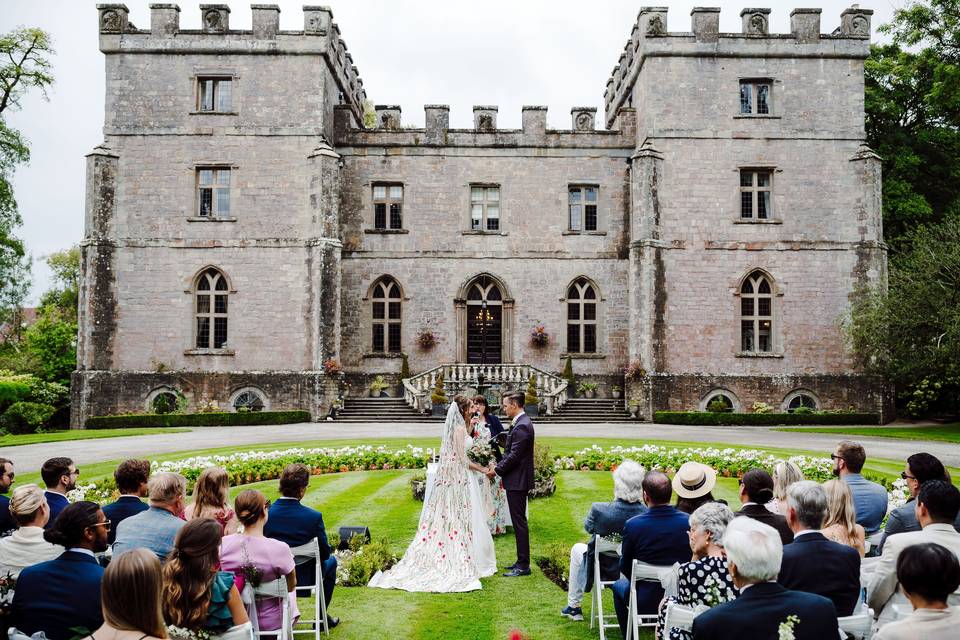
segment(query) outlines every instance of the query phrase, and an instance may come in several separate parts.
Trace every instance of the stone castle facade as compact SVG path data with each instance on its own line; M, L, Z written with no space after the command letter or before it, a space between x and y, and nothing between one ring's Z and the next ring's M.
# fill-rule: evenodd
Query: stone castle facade
M253 30L231 30L227 5L201 5L202 29L180 29L177 5L152 4L150 29L134 28L123 4L98 5L101 49L106 65L105 142L88 156L86 216L73 425L92 415L149 410L159 394L180 394L191 410L209 403L304 409L319 418L339 393L363 394L378 373L397 385L404 353L414 374L447 362L522 363L558 373L569 355L578 379L597 382L601 396L624 382L623 368L637 362L646 374L625 386L648 419L654 410L703 408L719 394L737 410L759 401L778 407L854 408L890 415L883 386L853 370L840 325L858 288L885 279L886 249L882 241L880 160L864 143L864 73L872 11L854 8L843 11L837 31L822 34L819 9L795 9L789 34L769 34L769 9L744 9L742 33L719 33L719 9L694 8L690 33L666 32L667 7L643 7L607 86L598 128L595 108L573 108L570 130L547 129L545 107L523 107L522 130L499 129L496 106L475 106L473 129L450 129L448 106L427 105L424 129L403 127L399 107L377 106L375 127L363 126L366 91L329 8L306 6L302 31L280 31L276 5L253 5ZM539 325L551 336L545 345L535 345L530 334ZM324 362L338 360L346 373L327 376Z

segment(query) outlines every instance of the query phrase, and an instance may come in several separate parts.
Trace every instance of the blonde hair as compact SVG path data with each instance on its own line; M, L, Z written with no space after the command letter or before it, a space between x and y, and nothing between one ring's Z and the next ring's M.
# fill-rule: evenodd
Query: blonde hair
M152 504L167 505L171 504L179 497L184 497L186 490L186 480L182 475L172 472L162 472L154 475L149 478L148 483L149 499Z
M838 523L845 531L848 537L852 540L856 539L857 531L856 527L855 510L852 498L852 494L846 482L838 479L832 479L823 484L827 497L828 506L826 519L824 523L824 528Z
M105 570L101 584L102 610L104 620L115 629L135 631L159 638L167 638L162 607L162 576L160 563L155 553L140 547L121 554L112 560Z
M215 512L226 507L228 500L229 477L225 469L218 467L210 467L203 470L197 480L194 490L194 500L192 518L204 517L205 512Z
M47 502L42 489L37 484L27 484L17 487L13 492L9 504L9 510L13 519L17 522L18 526L26 526L37 518L40 510Z
M780 461L774 468L773 478L774 480L774 497L783 503L787 498L787 489L793 484L804 479L803 474L798 465L790 461Z

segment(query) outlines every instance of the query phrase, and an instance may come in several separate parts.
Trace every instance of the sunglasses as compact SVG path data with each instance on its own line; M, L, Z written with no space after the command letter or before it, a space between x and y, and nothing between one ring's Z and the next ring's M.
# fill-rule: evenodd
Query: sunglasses
M907 474L905 471L900 473L900 477L903 479L911 479L916 480L916 476L911 475Z
M101 526L105 526L108 531L111 527L112 521L108 519L101 522L89 525L88 526L87 528L91 528Z

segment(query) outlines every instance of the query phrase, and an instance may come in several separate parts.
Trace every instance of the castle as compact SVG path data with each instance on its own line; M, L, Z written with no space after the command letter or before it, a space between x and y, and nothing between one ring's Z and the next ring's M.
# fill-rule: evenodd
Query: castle
M524 106L520 131L497 128L497 106L475 106L473 129L450 129L448 106L427 105L424 128L403 127L399 107L377 106L375 126L364 123L366 91L329 7L304 6L302 31L280 31L277 5L252 5L252 30L231 30L228 5L201 5L201 29L180 29L177 4L152 4L150 29L137 29L123 4L98 4L100 41L106 67L105 141L88 155L77 371L73 380L73 425L91 416L151 409L174 398L191 410L214 403L233 409L305 409L319 419L339 395L364 395L377 374L419 409L439 372L465 383L479 376L524 386L532 374L549 410L559 410L572 391L556 376L570 357L577 380L595 382L602 397L620 386L647 420L658 409L701 409L716 401L742 411L761 401L777 409L850 407L891 417L883 384L854 370L841 325L858 290L886 278L886 248L882 241L880 160L864 143L864 60L869 54L871 10L847 8L835 32L823 34L820 9L795 9L789 34L769 34L770 9L744 8L740 33L720 33L718 8L693 8L690 32L667 32L667 7L642 7L607 85L599 124L595 107L572 108L570 130L547 129L545 107ZM401 354L408 357L410 377L401 381Z

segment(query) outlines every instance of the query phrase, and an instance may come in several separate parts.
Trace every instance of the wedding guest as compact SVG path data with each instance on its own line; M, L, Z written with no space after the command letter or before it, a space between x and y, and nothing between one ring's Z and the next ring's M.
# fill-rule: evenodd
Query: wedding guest
M771 512L785 516L787 507L787 488L794 483L804 479L804 477L798 465L790 461L782 461L775 465L772 476L774 481L773 499L764 505Z
M127 518L119 525L113 549L114 557L132 548L146 548L155 553L162 562L166 559L174 545L175 536L186 523L179 517L184 508L186 480L182 475L170 472L162 472L154 475L148 480L149 508L136 515Z
M279 483L281 497L268 508L269 517L264 527L264 535L282 541L290 547L301 546L316 539L319 544L324 595L328 611L336 580L337 560L333 555L327 538L322 513L306 506L301 503L309 483L310 473L306 465L299 463L294 463L287 466L282 472ZM303 586L313 586L315 582L315 564L312 559L296 566L296 584ZM331 628L339 624L339 618L328 616L328 623Z
M701 505L710 502L716 502L711 492L716 483L716 472L710 467L697 462L690 461L683 464L677 471L672 481L672 487L677 496L676 508L684 513L691 514Z
M593 588L594 576L593 563L597 538L614 535L621 535L626 521L635 516L645 512L647 508L643 503L643 494L642 483L645 471L643 467L631 460L624 460L613 473L614 493L614 502L594 502L584 522L585 531L592 536L588 544L577 543L572 546L570 553L567 605L560 614L576 621L583 621L581 605L584 593ZM613 567L606 567L614 576L603 579L612 579L619 574L618 557L609 555L601 555L601 572L605 568L603 564L606 558Z
M749 640L782 638L781 625L791 626L793 640L822 640L838 637L838 624L834 606L830 600L816 594L787 590L776 582L783 550L779 534L775 529L755 519L737 517L727 527L722 541L727 558L727 566L734 584L741 591L738 598L714 607L696 617L693 622L693 639L698 640ZM791 625L790 616L797 616Z
M689 540L687 532L689 528L689 516L670 505L672 494L670 479L661 471L647 471L642 482L643 499L648 511L627 520L624 526L620 565L620 572L624 576L612 585L616 613L621 632L626 636L628 600L633 561L637 560L652 565L664 566L687 561L690 556ZM655 614L664 592L659 582L638 581L636 585L637 612L641 614Z
M841 617L852 615L860 596L860 554L851 547L826 539L820 531L828 510L827 493L819 483L804 480L792 484L788 489L787 521L794 534L794 541L783 548L782 563L777 581L785 588L824 596L832 601L836 609L836 615Z
M233 626L243 624L249 621L232 573L218 570L223 527L217 521L210 518L198 518L187 522L177 534L173 548L163 567L162 603L165 621L169 624L194 632L220 633Z
M60 512L69 504L66 494L76 488L76 482L80 472L71 459L64 457L56 457L46 460L41 468L41 476L46 487L45 495L50 509L50 516L46 528L51 528Z
M890 512L884 530L884 534L880 546L881 552L884 543L890 536L900 533L920 530L920 525L916 518L915 500L921 485L930 480L941 480L949 482L949 477L941 461L931 454L925 453L916 453L907 458L905 470L899 475L905 480L911 496L906 503ZM953 525L960 532L960 515Z
M78 634L74 629L96 630L103 622L101 609L100 586L103 570L94 555L107 549L107 530L110 525L99 506L93 502L81 501L69 505L63 510L55 523L45 531L44 537L49 542L63 547L67 550L55 559L24 568L19 575L11 609L10 624L29 636L40 631L44 632L49 640L69 640Z
M906 605L906 597L896 593L897 578L896 569L898 559L903 550L913 545L932 542L941 545L960 558L960 535L953 526L960 509L960 491L950 483L940 480L931 480L921 485L916 501L916 515L921 527L921 531L901 533L890 537L886 542L881 557L872 574L868 588L868 603L877 615L879 621L885 622L893 619L892 604ZM950 600L952 605L960 604L960 598L953 596Z
M0 537L10 534L17 526L9 511L10 499L4 494L7 494L15 480L14 462L8 459L0 457Z
M881 485L865 479L861 474L866 458L864 447L854 441L844 440L837 445L835 453L831 455L833 462L833 475L837 476L850 487L853 498L857 523L863 527L868 538L879 531L881 523L887 512L888 502L887 490Z
M923 543L906 547L897 559L897 578L901 590L911 603L914 609L913 614L904 619L889 623L881 627L875 636L875 640L954 640L957 636L957 627L960 623L960 607L949 607L948 597L960 588L960 563L954 553L942 546L934 543Z
M122 521L149 508L142 500L148 493L148 481L150 474L150 463L146 460L131 459L121 463L114 472L114 477L117 489L121 495L116 501L103 506L103 511L112 524L109 541L112 545L115 540L117 528Z
M511 524L506 492L503 486L502 479L497 476L490 478L481 475L480 480L481 491L485 493L484 498L487 502L489 527L492 535L499 535L505 533ZM498 418L489 413L486 399L480 394L471 399L478 414L471 421L471 438L491 442L494 437L504 430ZM491 447L497 462L503 458L497 458L499 449L494 443ZM499 431L493 431L499 424Z
M228 505L229 477L225 469L218 467L210 467L202 471L196 482L194 490L194 502L186 507L184 513L186 520L205 517L214 519L220 524L224 535L235 534L239 526L235 513Z
M28 484L17 487L14 491L9 506L9 511L18 527L10 536L0 539L0 576L10 573L15 579L24 568L56 558L64 552L64 548L46 541L44 537L44 529L49 517L49 509L43 491L35 484Z
M866 551L865 533L863 527L856 523L852 497L849 487L844 481L833 479L824 483L823 487L827 495L828 505L827 517L821 532L827 539L849 546L857 550L862 559Z
M162 590L162 578L161 565L155 554L146 549L134 549L113 560L104 571L101 587L102 610L104 623L89 637L93 640L162 640L168 637L163 617L161 594Z
M680 565L678 573L677 595L668 597L661 603L657 625L657 640L689 640L693 635L688 631L676 628L664 629L666 606L672 601L688 606L702 605L713 606L735 599L739 594L727 568L722 541L725 530L735 516L726 504L711 502L698 507L690 516L689 544L692 552L692 561Z
M245 584L252 582L254 578L262 584L286 577L286 589L291 595L289 600L290 618L295 621L299 616L294 589L296 585L295 562L289 546L278 540L265 537L263 530L268 518L269 504L261 492L254 490L245 490L236 497L234 505L238 520L243 526L243 532L223 537L220 554L220 566L222 570L232 572L235 576L237 587L242 592ZM256 606L259 630L263 631L281 629L282 611L280 598L265 598L257 597Z
M774 528L779 533L783 546L793 541L793 533L788 525L785 516L773 513L763 506L773 498L773 480L769 473L762 469L751 469L744 474L740 481L739 497L742 504L740 511L734 515L739 516L744 516L754 519Z

